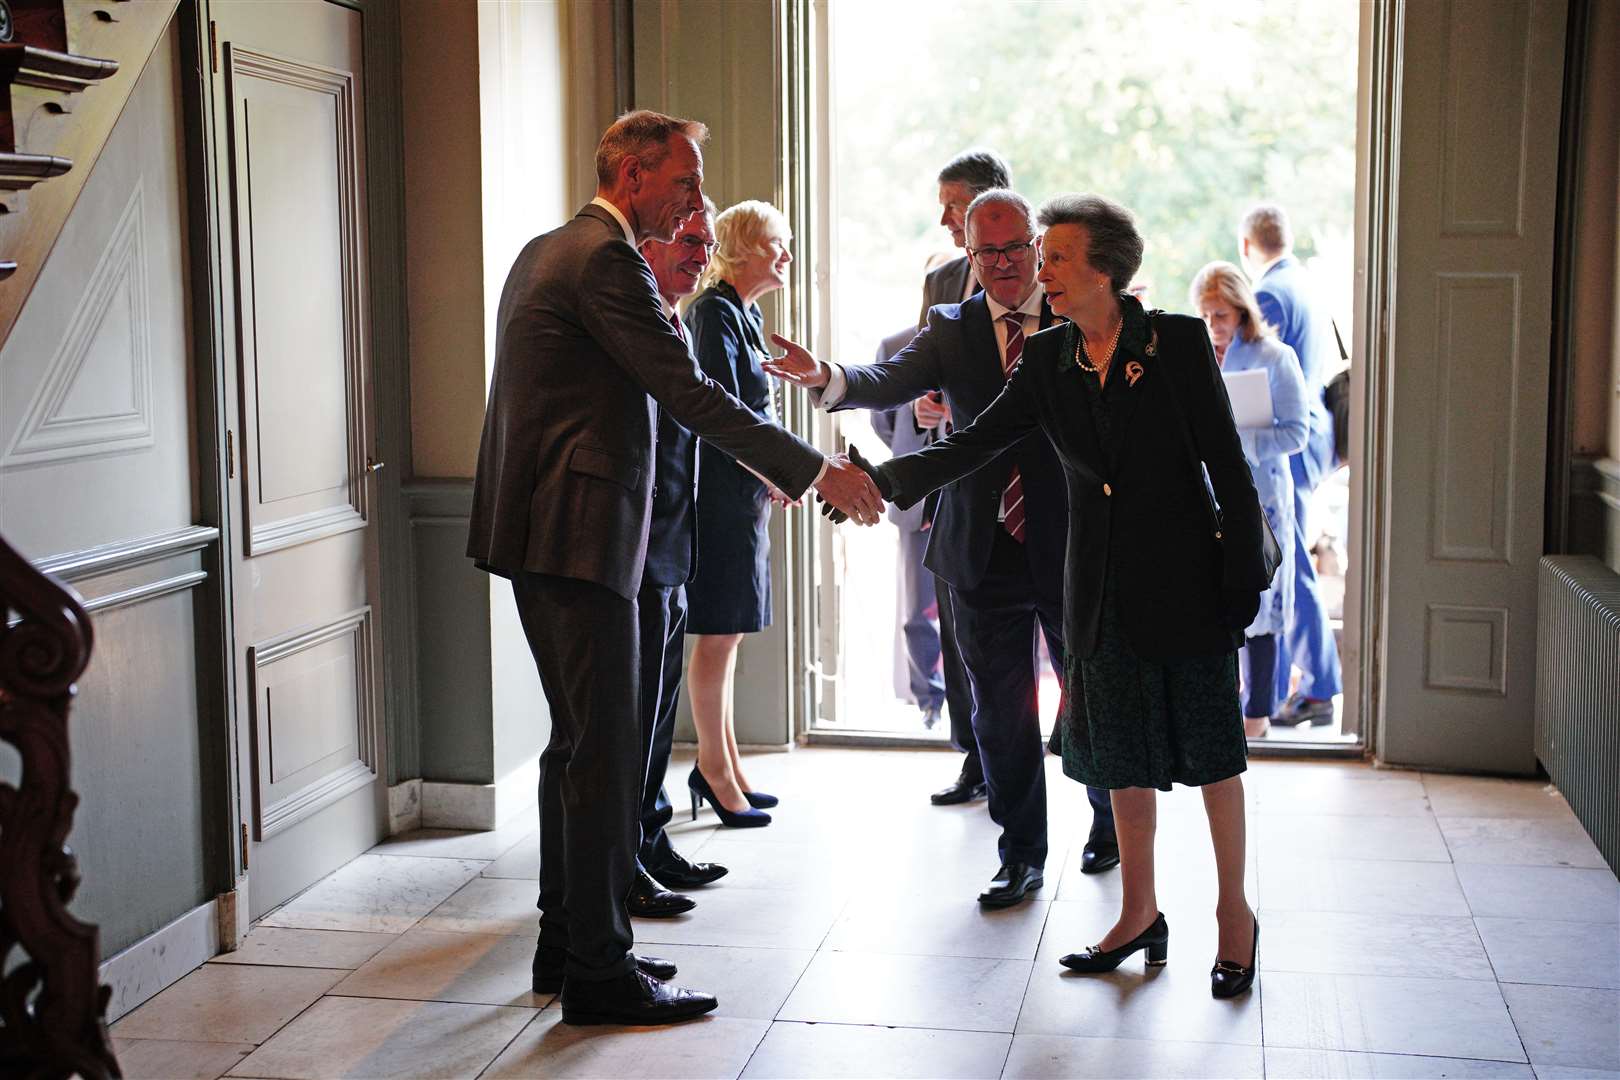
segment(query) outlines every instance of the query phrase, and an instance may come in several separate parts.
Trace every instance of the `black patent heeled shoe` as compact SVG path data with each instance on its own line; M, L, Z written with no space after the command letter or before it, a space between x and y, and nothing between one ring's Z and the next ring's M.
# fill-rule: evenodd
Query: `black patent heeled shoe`
M1167 964L1168 946L1168 924L1161 911L1147 929L1130 941L1112 950L1103 950L1095 945L1081 952L1065 955L1058 961L1066 968L1081 973L1104 973L1116 970L1126 958L1140 950L1146 950L1146 963L1150 968Z
M780 801L778 797L766 793L755 791L745 791L744 794L751 807L757 809L768 809L776 807Z
M1232 961L1217 960L1211 970L1211 995L1218 999L1227 999L1235 997L1249 990L1255 981L1259 930L1258 917L1254 916L1254 937L1249 966L1245 967Z
M706 800L711 804L723 826L735 828L763 827L772 823L770 815L753 808L738 812L732 812L723 806L698 768L695 765L688 777L687 783L692 799L692 820L696 820L701 803Z

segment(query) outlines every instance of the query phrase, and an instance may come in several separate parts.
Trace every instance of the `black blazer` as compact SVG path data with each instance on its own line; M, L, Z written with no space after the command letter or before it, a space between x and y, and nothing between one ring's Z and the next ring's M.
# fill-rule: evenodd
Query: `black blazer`
M1025 500L1025 546L1040 594L1055 599L1062 595L1066 532L1070 524L1063 472L1051 443L1037 436L1000 443L994 455L931 486L929 490L954 479L941 493L925 556L925 566L956 588L973 588L983 580L995 539L1002 496L1014 464L1020 469ZM844 368L846 395L834 408L883 408L908 402L929 391L942 390L958 429L971 425L996 400L1006 385L987 300L982 292L959 304L943 304L930 309L926 327L900 352L884 362ZM1050 326L1053 317L1043 301L1041 325ZM1029 347L1039 336L1027 338L1023 363L1028 363Z
M1072 656L1089 657L1096 648L1103 587L1111 568L1121 622L1132 648L1144 658L1161 661L1233 651L1242 643L1242 633L1225 625L1223 593L1256 593L1268 585L1262 552L1260 507L1206 330L1198 318L1163 314L1155 318L1156 343L1139 302L1122 296L1126 319L1109 379L1127 378L1128 391L1113 419L1112 445L1102 446L1073 358L1075 330L1065 323L1027 339L1022 364L998 399L972 423L932 446L876 467L895 502L909 506L937 487L995 461L1001 450L1039 427L1056 451L1068 485L1069 521L1064 605L1066 645ZM1225 519L1217 538L1202 474L1191 460L1179 429L1184 417Z
M686 346L665 317L650 269L607 210L588 204L570 222L529 242L516 259L503 288L496 319L496 359L477 466L467 551L481 568L508 576L524 571L591 581L632 599L641 585L651 516L657 403L694 434L753 466L790 496L802 495L816 479L824 458L815 448L759 416L699 373Z
M940 304L955 304L963 301L972 267L969 256L963 255L938 266L925 275L922 307L917 323L919 330L926 325L929 309ZM975 281L972 286L975 293L981 292L981 286Z

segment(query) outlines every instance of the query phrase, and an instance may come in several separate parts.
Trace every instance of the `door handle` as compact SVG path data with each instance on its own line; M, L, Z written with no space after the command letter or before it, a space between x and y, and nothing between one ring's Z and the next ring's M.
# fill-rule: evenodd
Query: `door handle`
M365 471L369 474L374 474L380 471L385 467L386 463L382 461L377 461L368 456L366 460Z

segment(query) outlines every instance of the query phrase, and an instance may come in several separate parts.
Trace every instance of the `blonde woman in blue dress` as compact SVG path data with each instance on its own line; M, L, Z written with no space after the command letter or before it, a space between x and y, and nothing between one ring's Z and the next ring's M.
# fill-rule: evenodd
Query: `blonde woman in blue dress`
M1248 280L1234 264L1217 260L1201 268L1189 289L1189 301L1205 322L1222 373L1259 369L1266 371L1274 415L1270 428L1239 428L1238 433L1261 505L1283 552L1291 551L1294 540L1294 484L1289 457L1304 446L1309 432L1307 391L1297 356L1264 320ZM1292 612L1295 575L1279 572L1261 597L1257 616L1245 632L1245 646L1240 652L1245 734L1252 739L1266 735L1272 715L1277 712L1275 666L1279 661L1279 644Z

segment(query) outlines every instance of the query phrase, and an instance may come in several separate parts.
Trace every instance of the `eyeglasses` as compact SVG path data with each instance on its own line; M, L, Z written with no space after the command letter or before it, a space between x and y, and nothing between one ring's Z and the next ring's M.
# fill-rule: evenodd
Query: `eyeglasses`
M1026 261L1033 249L1033 239L1003 247L983 247L971 250L970 253L975 263L984 268L992 268L1004 254L1010 264L1019 265Z
M712 257L716 250L718 245L714 243L705 242L696 236L689 235L681 238L680 243L689 248L703 247L707 255Z

